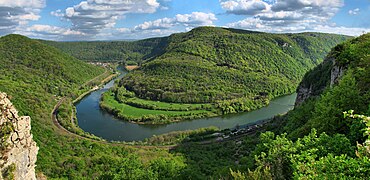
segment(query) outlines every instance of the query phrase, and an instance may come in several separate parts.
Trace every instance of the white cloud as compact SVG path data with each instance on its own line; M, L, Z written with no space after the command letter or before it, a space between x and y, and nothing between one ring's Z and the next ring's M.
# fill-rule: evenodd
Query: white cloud
M162 18L164 19L158 19L154 21L151 21L145 22L141 24L134 27L134 30L144 30L161 29L168 29L174 26L175 24L173 23L175 23L174 19L166 18Z
M0 7L12 7L31 8L40 9L44 7L45 5L45 1L43 0L1 0L0 3Z
M66 36L73 35L85 35L83 32L75 31L68 28L63 28L55 26L46 25L42 25L38 24L37 25L33 25L27 28L26 31L39 33L41 34L58 35L62 35Z
M342 34L352 36L358 36L366 33L370 33L370 28L363 28L349 27L345 27L341 26L339 27L335 26L321 25L320 26L314 27L313 30L314 31L328 33Z
M156 0L86 0L88 1L83 1L76 5L75 6L66 8L63 18L66 19L72 23L72 29L78 31L84 32L84 33L92 35L96 35L100 33L105 29L114 27L117 21L122 18L125 14L132 13L153 13L161 7L159 2ZM52 15L59 16L63 15L59 12L55 11Z
M287 11L306 10L310 11L311 10L316 11L314 10L320 9L322 8L328 10L326 11L335 10L343 6L343 0L277 0L271 7L273 11Z
M40 17L39 13L44 6L45 8L45 0L1 0L0 3L0 34L4 34L14 32L14 30L20 27L20 26L28 24L29 21L34 21L39 19Z
M213 21L217 20L216 16L212 13L197 12L193 12L190 14L178 14L173 18L165 18L159 19L152 21L145 22L141 24L134 27L135 32L136 31L149 30L168 29L169 29L175 26L198 27L196 26L208 26L213 25Z
M228 27L247 29L270 32L291 32L312 31L329 32L350 35L358 35L367 30L362 28L354 28L338 27L329 22L344 4L342 0L273 0L267 1L262 1L268 4L266 9L254 12L253 16L248 16L243 20L227 24ZM256 2L259 0L231 0L227 1L220 1L221 6L229 13L243 15L237 11L231 11L231 7L234 9L246 9L244 4L249 3ZM348 12L354 15L358 13L360 9L355 9ZM228 2L228 7L224 4Z
M161 6L160 9L163 10L169 10L170 8L166 6Z
M87 38L88 37L85 33L67 28L42 24L36 24L28 27L16 28L14 32L14 33L21 34L33 38L45 39L54 40L82 40Z
M266 11L270 9L270 5L267 3L261 0L229 0L225 1L220 1L222 8L226 10L227 12L231 14L244 15L254 15L258 13Z
M50 12L50 15L58 17L63 17L64 15L60 9L58 9L58 10Z
M350 10L349 9L348 14L351 15L358 15L360 11L360 9L358 8L354 8L356 9Z
M190 14L177 14L175 18L175 20L177 23L181 23L186 26L200 26L213 25L213 21L215 21L217 20L216 16L212 13L197 12L193 12Z
M117 31L121 33L131 33L132 32L131 29L127 28L116 28Z

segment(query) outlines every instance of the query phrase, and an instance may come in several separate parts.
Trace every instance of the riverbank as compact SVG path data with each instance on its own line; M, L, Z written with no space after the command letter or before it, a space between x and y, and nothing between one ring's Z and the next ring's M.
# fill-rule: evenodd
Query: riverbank
M208 118L230 114L234 114L244 112L248 112L259 109L268 105L269 101L267 98L260 97L256 98L246 97L237 99L220 101L211 103L194 104L188 103L176 103L157 101L138 98L135 93L128 90L124 87L118 87L118 86L102 94L102 98L100 100L99 106L106 111L121 120L139 124L152 124L156 125L167 124L190 120L204 118Z
M99 89L105 84L115 78L120 73L113 71L111 67L117 68L117 65L111 65L108 67L104 67L106 71L101 74L82 84L79 89L87 89L87 87L91 87L86 91L82 93L77 97L73 99L73 96L66 96L61 98L55 106L52 112L52 119L55 125L64 132L78 136L93 140L101 141L102 139L87 132L81 129L77 124L76 110L74 105L86 96L95 91Z
M128 142L133 141L138 141L158 135L169 133L175 131L182 131L193 130L213 126L223 129L234 128L237 124L241 125L255 122L263 119L267 119L279 114L285 113L291 109L297 95L295 94L277 98L271 101L269 105L254 111L242 113L231 114L208 118L201 118L194 120L181 121L164 125L156 124L139 124L126 121L121 121L111 114L100 108L98 108L102 95L114 86L114 80L112 80L102 88L90 93L75 104L77 113L76 116L78 120L78 126L86 132L110 141L124 141ZM158 109L169 108L156 102L154 104L149 103L152 105L156 105ZM164 104L179 110L184 107L173 104ZM148 105L147 101L135 101L135 103L145 104ZM119 78L123 77L127 72L123 71ZM192 107L191 108L195 109L198 107Z
M127 103L119 102L115 99L114 95L110 90L102 95L101 102L100 100L99 106L106 111L111 114L122 120L127 121L131 123L142 124L149 124L156 125L174 123L187 120L191 120L195 119L204 118L214 117L218 115L213 109L202 109L200 105L199 108L192 108L190 104L183 104L185 105L178 104L173 104L172 109L166 108L162 106L158 105L160 103L152 102L157 104L157 109L153 109L147 108L151 105L146 103L146 108L137 104L131 104ZM173 108L177 105L179 108Z
M89 81L91 82L96 81L98 79L103 77L104 79L100 81L99 85L95 85L94 87L80 95L72 101L73 103L74 104L75 104L87 95L94 91L98 90L99 89L105 84L119 75L119 73L116 73L112 74L109 70L105 70L107 71L103 73L103 74ZM110 74L108 75L108 77L106 73Z

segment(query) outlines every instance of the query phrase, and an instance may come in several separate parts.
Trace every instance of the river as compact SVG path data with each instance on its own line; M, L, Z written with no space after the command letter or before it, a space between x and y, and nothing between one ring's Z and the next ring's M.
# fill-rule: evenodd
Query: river
M217 117L199 119L163 125L143 125L135 124L123 121L116 118L112 115L100 109L99 102L101 95L114 85L114 80L112 80L101 89L93 92L85 97L76 104L78 124L83 130L90 133L103 138L109 141L137 141L157 135L158 135L174 131L191 130L211 126L215 126L221 129L232 128L238 125L247 124L270 118L276 115L285 113L293 108L296 96L296 94L293 94L277 98L271 101L269 105L260 109L254 111L242 113L226 115ZM123 72L117 79L121 78L128 72Z

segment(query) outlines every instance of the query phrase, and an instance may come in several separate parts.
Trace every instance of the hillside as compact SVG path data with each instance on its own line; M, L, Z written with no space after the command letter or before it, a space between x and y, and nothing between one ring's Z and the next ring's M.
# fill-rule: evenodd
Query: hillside
M311 128L316 128L319 132L351 134L351 140L358 140L362 139L362 135L357 131L362 127L358 124L350 124L353 122L345 122L341 121L342 112L347 111L351 109L360 114L365 114L370 112L370 69L370 34L366 34L358 38L348 41L337 46L332 50L322 64L307 73L297 89L298 95L296 105L296 110L290 113L287 117L286 121L287 125L284 130L291 133L291 137L299 137L309 132Z
M186 33L175 34L168 37L168 43L163 54L153 60L146 63L139 69L132 72L122 79L115 91L115 97L117 101L133 106L146 109L155 109L144 105L140 99L170 103L207 104L207 111L205 116L254 110L267 104L271 98L293 93L305 73L319 64L332 47L348 38L344 36L338 35L315 33L285 34L272 34L230 29L210 27L200 27ZM128 119L141 122L155 120L159 118L145 118L124 116L121 112L119 116ZM110 109L123 109L112 102L103 102L103 107L111 106ZM124 91L133 92L135 97L141 98L138 100L126 96ZM194 112L195 116L199 118L199 113ZM145 102L145 104L153 104L153 102ZM152 113L155 117L157 112Z
M207 145L189 144L181 144L173 151L177 153L183 153L187 156L188 167L192 169L188 177L195 177L200 174L215 177L227 177L227 173L230 179L354 179L367 179L370 175L370 105L369 101L370 79L370 33L334 46L322 64L305 74L304 78L297 89L298 97L295 109L282 116L278 116L264 126L253 133L233 141L220 142Z
M0 91L6 92L21 116L26 115L31 116L34 139L40 148L36 164L36 174L39 178L45 176L51 179L218 179L241 179L247 176L256 179L297 179L304 177L311 179L346 179L350 178L365 179L370 176L370 158L369 145L363 142L370 135L369 131L360 131L365 128L366 116L348 115L344 118L343 111L354 110L356 114L370 115L369 99L369 65L370 33L336 46L322 64L305 75L298 89L298 96L302 97L294 110L284 116L276 117L273 123L248 136L233 140L207 144L193 143L185 140L191 138L202 141L203 136L210 137L205 130L184 133L176 132L151 138L147 141L165 142L173 140L177 145L169 150L164 146L155 147L147 146L130 147L121 144L93 141L60 131L53 123L49 114L61 96L71 95L73 98L91 88L87 81L105 72L100 68L86 64L52 47L19 35L11 35L0 38ZM198 104L167 103L136 98L133 92L116 87L117 93L122 96L115 97L116 91L105 94L117 102L116 98L146 110L153 109L169 112L175 111L186 112L211 110L210 103ZM261 131L272 130L277 134L286 133L278 136L270 132L264 133L258 138ZM304 36L302 34L276 35L279 36ZM253 32L237 31L236 33L249 34ZM65 104L67 108L71 108L70 104ZM356 141L362 143L356 147Z
M137 63L141 64L144 60L151 59L163 53L163 49L167 44L167 37L163 38L154 38L136 41L104 41L82 42L68 42L40 41L44 43L53 46L74 57L81 60L86 61L118 62L123 62L129 65L137 64Z
M276 133L285 133L279 135L269 132L261 134L258 143L245 162L253 162L254 166L246 165L256 170L243 173L237 171L231 172L234 178L247 177L275 179L367 179L370 174L370 116L370 90L370 33L358 37L334 47L321 65L307 73L297 89L298 97L295 109L284 116L277 118L277 123L283 122Z
M53 122L50 114L61 97L66 97L64 106L70 111L66 113L69 119L72 115L71 100L94 86L94 82L90 83L90 80L101 74L109 76L111 72L105 73L105 69L85 63L70 56L53 47L20 35L8 35L0 38L0 91L7 93L8 97L19 111L19 116L30 116L32 120L32 130L33 138L40 147L36 164L36 174L39 179L45 176L51 179L55 178L70 179L90 179L97 178L106 179L123 178L130 179L134 178L143 179L164 177L167 175L158 175L153 169L163 172L160 165L170 166L174 163L182 164L181 159L162 150L140 150L140 159L135 149L123 146L112 146L105 142L93 141L66 133L57 128ZM162 164L158 165L154 162L148 169L143 168L142 160L148 163L153 159ZM1 129L0 135L7 135L8 128ZM4 176L13 170L1 172ZM133 171L128 173L124 172L129 168ZM177 170L183 166L176 166ZM1 152L0 157L4 156Z

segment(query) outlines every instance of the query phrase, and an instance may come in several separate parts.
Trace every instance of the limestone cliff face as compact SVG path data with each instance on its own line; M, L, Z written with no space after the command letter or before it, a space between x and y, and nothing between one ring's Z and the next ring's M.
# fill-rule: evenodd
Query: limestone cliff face
M32 180L36 179L35 172L35 166L38 150L39 149L36 145L36 142L31 138L33 137L30 131L31 129L31 121L30 117L26 116L18 117L18 111L14 107L8 98L7 94L0 92L0 160L0 179Z
M310 77L310 80L304 79L302 81L297 90L297 96L295 104L295 106L299 106L300 105L306 100L311 97L317 96L320 95L323 90L328 86L332 87L333 85L337 84L339 80L347 69L347 66L340 66L337 62L335 58L330 57L326 59L323 63L328 65L322 65L316 69L310 72L309 71L310 75L305 77ZM325 73L328 72L330 73Z
M295 103L295 106L299 106L301 104L307 99L312 96L312 86L307 87L300 85L297 90L297 95Z
M347 67L345 66L340 66L335 59L331 59L333 66L333 68L331 70L331 74L330 85L331 87L336 84L337 84L339 80L343 75L344 73L347 69Z

